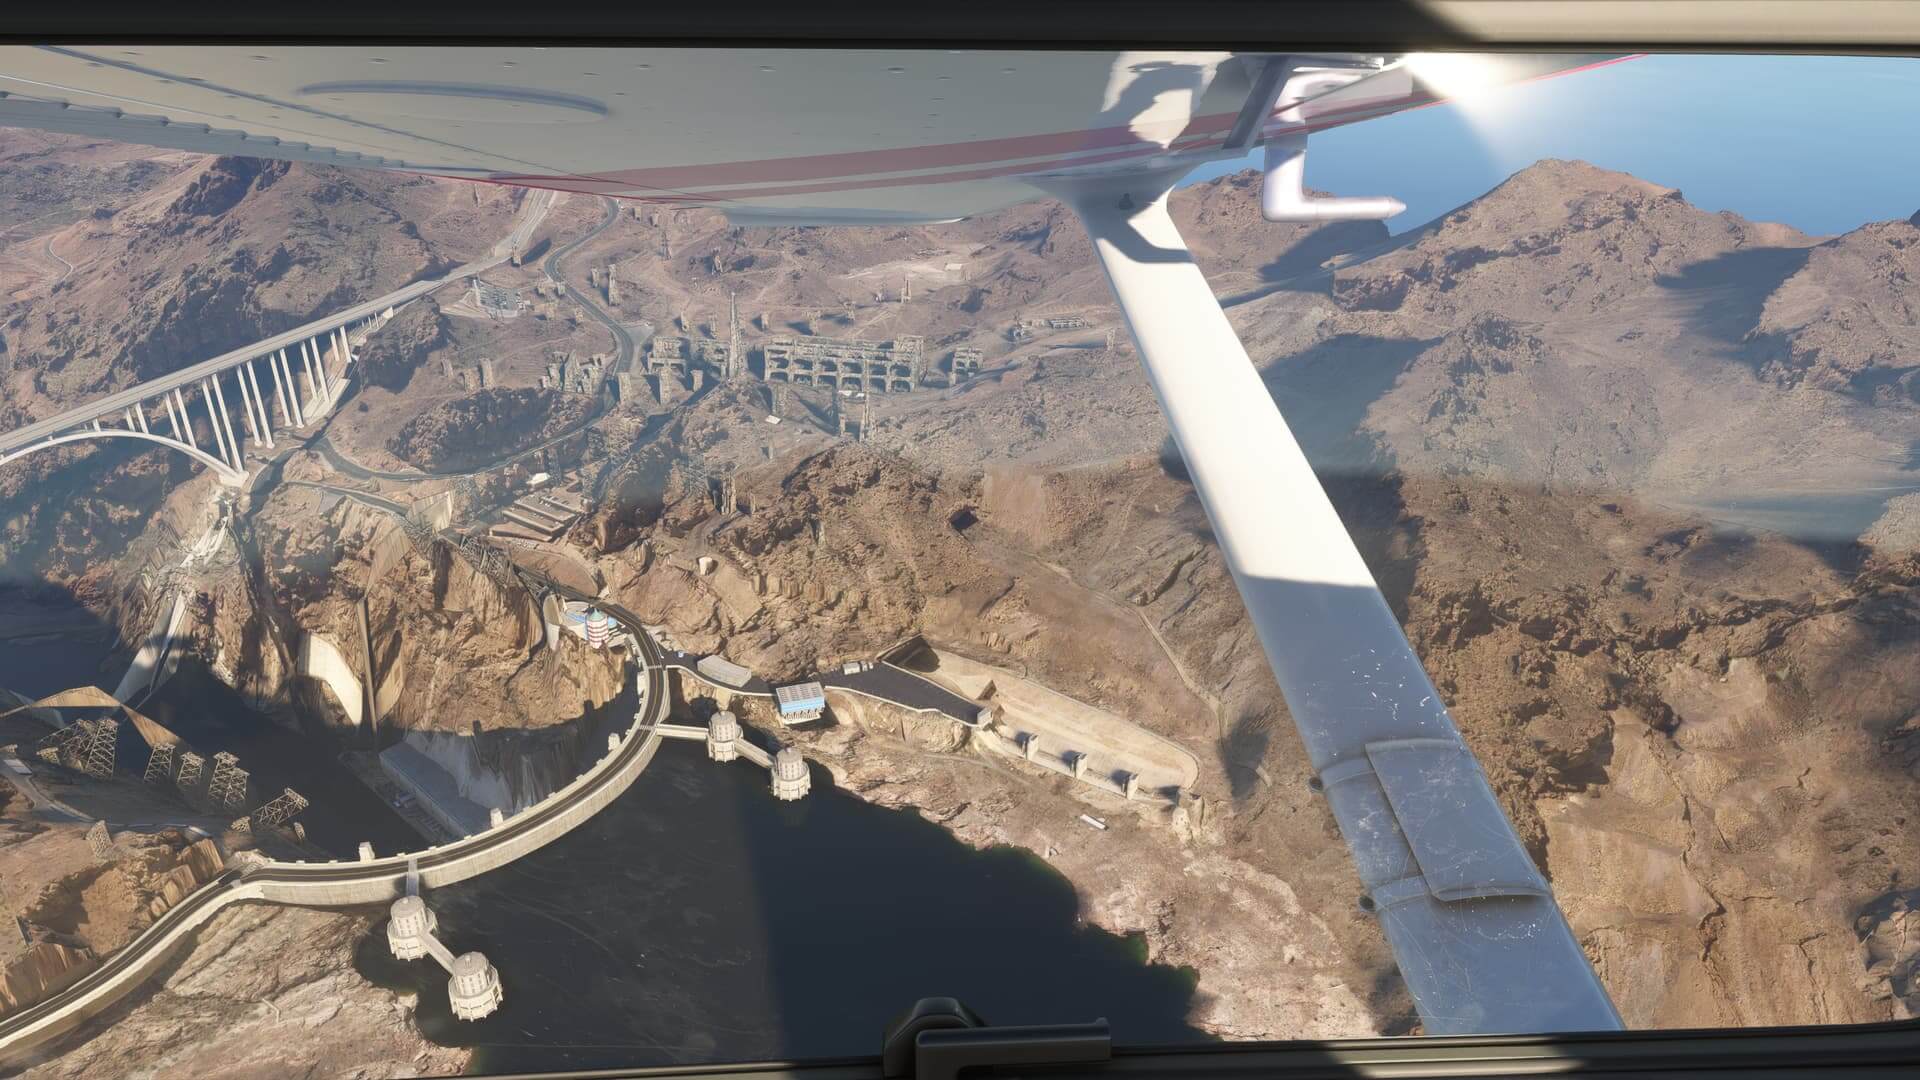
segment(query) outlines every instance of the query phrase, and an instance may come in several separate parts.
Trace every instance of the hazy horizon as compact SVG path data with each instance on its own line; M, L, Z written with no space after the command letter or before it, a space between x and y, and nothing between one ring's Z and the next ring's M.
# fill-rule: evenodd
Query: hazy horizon
M1760 221L1779 221L1816 236L1844 232L1871 221L1908 217L1920 208L1920 191L1910 178L1920 173L1920 122L1901 104L1920 97L1920 62L1896 57L1659 55L1643 57L1499 91L1472 102L1423 108L1314 135L1306 179L1316 188L1349 195L1393 195L1409 207L1388 224L1396 234L1419 226L1490 190L1519 170L1543 158L1575 158L1682 191L1691 204ZM1189 183L1258 165L1257 155L1196 170ZM1862 101L1856 92L1864 85L1884 90L1877 100Z

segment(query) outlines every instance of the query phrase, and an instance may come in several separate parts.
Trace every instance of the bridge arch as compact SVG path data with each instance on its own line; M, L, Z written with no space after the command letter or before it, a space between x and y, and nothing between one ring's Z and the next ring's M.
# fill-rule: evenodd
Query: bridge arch
M14 452L0 455L0 464L14 461L40 450L89 439L119 438L146 441L170 448L185 454L216 472L224 483L236 486L245 482L243 473L205 451L162 435L131 430L103 428L99 430L85 430L72 432L33 443Z

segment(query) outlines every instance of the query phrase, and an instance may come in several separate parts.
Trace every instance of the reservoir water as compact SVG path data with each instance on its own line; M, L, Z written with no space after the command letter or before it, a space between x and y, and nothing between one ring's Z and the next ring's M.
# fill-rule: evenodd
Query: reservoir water
M996 1025L1110 1019L1119 1044L1186 1042L1207 1038L1185 1022L1196 994L1192 973L1145 963L1144 944L1085 925L1072 886L1035 855L1015 849L974 850L914 813L876 807L834 787L825 770L813 769L813 793L796 804L772 799L765 771L745 763L711 764L698 743L668 742L626 795L571 834L503 869L427 894L451 949L482 949L501 972L507 996L499 1013L475 1023L450 1016L444 972L430 961L398 962L387 953L384 909L361 909L374 920L352 960L370 980L418 995L417 1023L437 1043L474 1047L476 1073L876 1054L884 1025L921 997L955 995ZM336 760L337 738L275 726L203 669L189 663L141 709L208 752L228 748L252 773L255 800L290 783L315 803L301 818L314 842L347 859L362 838L386 852L424 843ZM106 645L39 643L6 651L0 682L32 696L64 689L97 665ZM594 717L597 726L631 714L631 690ZM102 681L115 681L123 665L109 664Z
M1015 849L974 850L914 813L876 807L833 787L825 770L814 768L812 795L795 804L772 799L765 771L743 763L711 764L699 744L669 742L624 798L569 835L500 871L428 894L450 949L481 949L502 973L506 1001L492 1017L467 1023L450 1016L444 973L429 961L396 962L387 951L384 914L358 950L356 966L373 981L419 993L418 1023L435 1042L476 1048L475 1072L653 1065L685 1062L817 1058L877 1054L884 1026L922 996L957 996L995 1025L1110 1019L1118 1043L1157 1044L1206 1038L1185 1022L1196 989L1190 972L1144 963L1144 944L1085 925L1071 885L1035 856Z

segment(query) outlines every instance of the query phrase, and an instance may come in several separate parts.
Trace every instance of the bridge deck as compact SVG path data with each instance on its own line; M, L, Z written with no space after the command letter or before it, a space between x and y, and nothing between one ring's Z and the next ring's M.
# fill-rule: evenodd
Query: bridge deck
M0 435L0 457L98 418L116 415L174 389L188 388L207 377L218 374L243 363L321 336L337 328L431 292L451 282L473 277L506 261L524 243L549 209L555 196L550 191L530 194L517 212L513 229L488 257L464 265L439 278L418 281L319 319L104 397Z

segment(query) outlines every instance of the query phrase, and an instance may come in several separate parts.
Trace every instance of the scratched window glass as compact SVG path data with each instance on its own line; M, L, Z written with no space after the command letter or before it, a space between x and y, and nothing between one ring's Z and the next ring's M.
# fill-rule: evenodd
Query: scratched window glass
M1915 1015L1920 742L1920 164L1914 60L1784 57L5 45L0 55L0 1052L32 1077L267 1073L294 1060L321 1074L389 1076L871 1055L917 1000L951 996L992 1024L1091 1024L1114 1044L1880 1022Z

